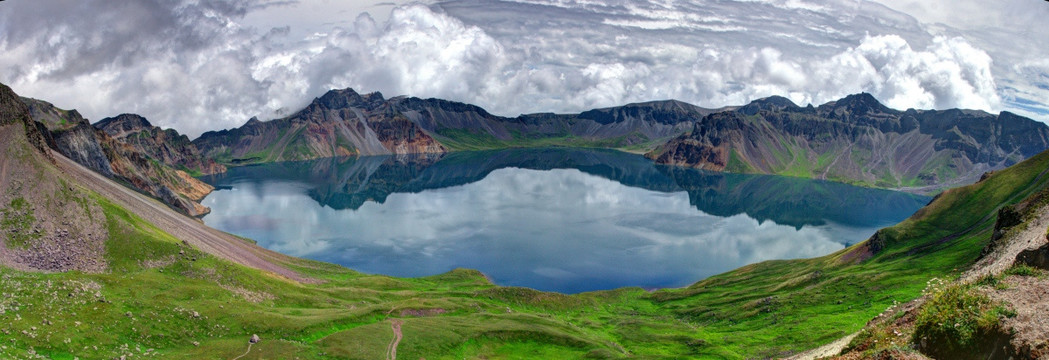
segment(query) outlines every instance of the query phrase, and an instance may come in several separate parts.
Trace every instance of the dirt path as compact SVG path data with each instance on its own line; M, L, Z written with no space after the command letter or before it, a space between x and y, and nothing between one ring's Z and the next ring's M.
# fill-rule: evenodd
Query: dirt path
M245 356L249 353L250 353L253 343L249 343L247 350L245 353L232 359L233 360L237 360Z
M847 346L852 339L858 335L858 332L841 338L829 344L813 349L801 353L788 358L788 360L811 360L836 356Z
M1027 228L1022 231L1009 234L1007 238L1000 241L1006 245L980 260L962 275L962 281L967 282L974 281L987 274L995 275L1000 274L1013 265L1018 254L1025 250L1038 248L1046 243L1046 230L1049 226L1049 205L1038 210L1038 215L1027 224Z
M198 221L178 213L158 201L119 184L78 164L59 154L54 155L60 171L112 202L124 207L131 212L155 225L160 229L208 253L243 265L278 274L297 281L306 281L310 280L280 265L292 261L290 257L264 249L234 236L209 227Z
M402 321L398 319L391 319L391 327L394 333L394 337L390 344L388 345L386 353L386 360L396 360L396 352L400 341L402 340L403 336L401 329Z

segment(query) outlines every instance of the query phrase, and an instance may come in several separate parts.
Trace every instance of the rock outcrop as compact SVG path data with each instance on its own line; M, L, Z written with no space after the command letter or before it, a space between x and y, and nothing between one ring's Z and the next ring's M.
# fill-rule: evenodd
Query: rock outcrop
M115 139L131 146L138 151L146 155L172 167L202 175L224 172L226 168L213 160L205 158L187 136L180 134L173 129L162 129L151 124L144 117L134 114L120 114L122 115L101 120L93 125Z
M42 152L47 158L51 159L51 154L49 150L51 141L49 136L45 136L41 126L37 125L31 116L28 107L10 88L3 84L0 84L0 126L12 125L13 124L21 125L25 130L24 135L30 144Z
M107 177L121 181L137 190L159 199L170 206L190 216L202 216L211 210L198 202L214 188L181 171L166 165L163 160L155 158L133 145L113 137L101 130L95 128L75 110L61 110L49 103L34 99L22 98L21 100L34 121L47 130L51 141L43 141L68 158ZM141 134L147 134L145 129Z
M62 110L44 101L28 98L21 99L28 107L33 120L44 125L50 135L53 148L72 160L108 177L112 178L116 176L112 168L109 160L96 136L96 130L75 110Z
M816 107L800 107L781 97L760 99L738 109L711 114L696 122L690 132L674 138L647 155L658 163L736 172L790 175L835 180L881 187L900 188L929 193L949 186L976 182L985 171L1004 168L1049 148L1049 126L1008 112L996 116L981 111L963 110L917 110L897 111L884 106L869 94L857 94Z
M304 109L286 118L263 122L254 117L240 128L206 133L192 142L207 156L231 164L312 159L338 156L422 153L444 153L445 148L403 114L389 107L381 94L375 93L362 96L351 90L330 92L315 100Z

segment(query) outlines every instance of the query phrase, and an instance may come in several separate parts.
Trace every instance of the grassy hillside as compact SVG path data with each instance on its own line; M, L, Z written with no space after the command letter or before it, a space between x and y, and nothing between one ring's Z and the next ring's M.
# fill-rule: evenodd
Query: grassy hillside
M886 231L885 248L861 264L853 264L870 249L865 243L826 257L808 260L764 262L714 277L684 289L647 292L634 288L569 296L491 285L476 271L460 270L431 278L403 279L362 274L335 266L319 264L294 269L323 283L302 284L228 262L194 249L102 198L92 198L103 210L109 235L105 255L110 269L104 274L22 272L7 268L0 269L0 288L6 295L2 303L3 333L9 342L0 356L21 358L32 352L54 358L90 358L149 353L178 358L231 358L245 352L250 334L259 334L263 340L245 357L382 358L393 337L392 321L402 322L398 356L408 358L644 357L708 356L730 358L784 355L858 330L866 321L890 305L916 297L931 277L950 277L973 260L985 244L997 205L1045 186L1049 154L1044 154L973 186L949 192L913 218Z
M113 358L131 354L140 357L229 359L247 353L243 358L385 358L394 351L401 359L502 358L743 358L787 355L859 330L867 320L893 304L916 298L932 277L950 278L973 262L989 239L998 208L1048 186L1049 153L1044 153L968 187L947 191L905 222L880 232L873 240L818 259L762 262L704 280L686 288L649 292L636 288L568 295L492 285L477 271L459 270L433 277L410 279L363 274L337 266L301 260L280 262L307 280L299 281L239 264L207 253L101 195L92 187L68 177L30 147L23 136L5 136L5 146L16 150L0 155L4 168L16 168L36 181L22 184L46 191L7 187L2 207L4 249L31 249L37 238L7 235L38 226L65 227L63 204L84 210L78 221L96 221L106 235L99 255L105 266L101 272L36 272L10 261L0 268L0 358ZM248 338L257 333L263 341L249 348Z

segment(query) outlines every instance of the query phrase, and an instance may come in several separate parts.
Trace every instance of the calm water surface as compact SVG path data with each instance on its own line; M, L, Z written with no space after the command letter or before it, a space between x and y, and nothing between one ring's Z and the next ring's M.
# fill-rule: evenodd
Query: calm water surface
M725 174L656 165L640 156L603 150L532 149L460 153L436 156L342 158L233 168L227 173L204 179L219 188L202 202L213 209L203 220L207 225L256 240L261 246L291 255L340 264L359 271L405 277L436 275L460 267L479 269L498 284L570 293L630 286L650 288L677 287L757 261L822 256L868 238L877 229L901 221L927 202L928 198L896 192L855 187L837 183L776 176Z

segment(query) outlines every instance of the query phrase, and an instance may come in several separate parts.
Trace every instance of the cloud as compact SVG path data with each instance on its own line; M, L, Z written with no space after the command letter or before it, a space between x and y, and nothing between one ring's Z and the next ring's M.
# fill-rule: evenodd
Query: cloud
M816 64L815 86L810 93L838 92L829 96L840 96L840 92L869 91L891 107L902 109L911 108L949 108L960 107L991 111L1000 108L1001 103L991 71L991 59L985 52L974 47L962 38L950 38L936 37L929 48L922 51L913 50L908 43L897 35L868 37L858 46L835 56L828 61Z
M673 98L709 107L742 104L759 97L782 94L799 103L820 103L865 90L894 107L1007 109L1030 115L1046 111L1036 100L1048 98L1041 64L1012 61L1012 53L986 50L989 40L956 32L933 35L913 18L868 1L754 1L691 2L547 0L491 1L461 0L397 6L379 20L341 10L323 17L331 24L302 26L317 3L194 2L139 1L125 4L96 0L55 4L11 2L0 15L0 79L24 95L46 99L64 108L76 108L93 120L125 112L141 113L154 123L196 136L204 131L238 126L252 116L275 118L294 112L329 89L347 87L393 95L437 97L477 104L501 115L548 111L571 112L632 102ZM278 14L284 10L295 16L284 23Z

